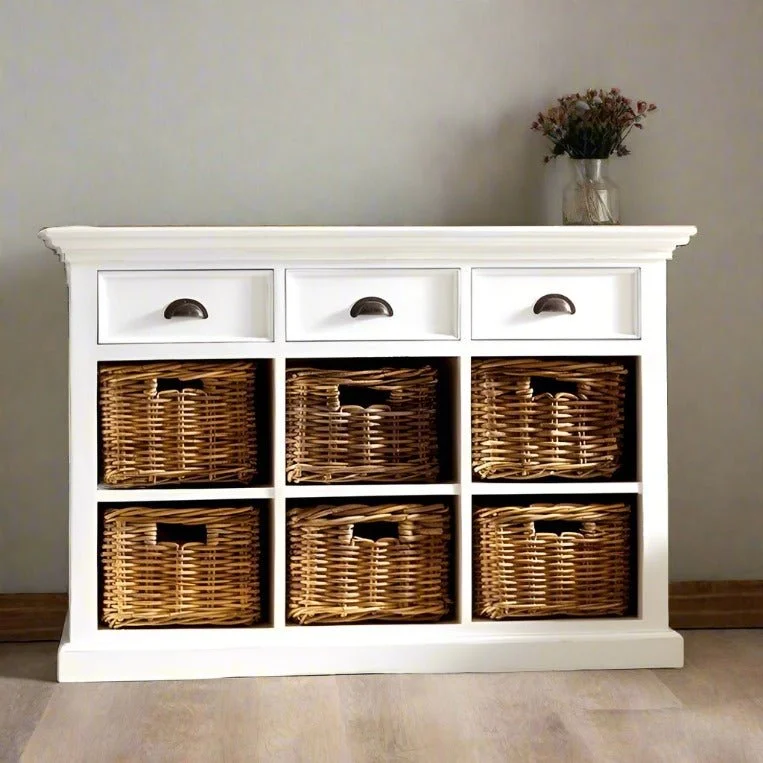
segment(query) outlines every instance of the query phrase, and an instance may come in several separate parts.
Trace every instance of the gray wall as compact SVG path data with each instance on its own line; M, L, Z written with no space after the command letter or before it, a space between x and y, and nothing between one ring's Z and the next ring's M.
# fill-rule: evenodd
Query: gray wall
M761 159L763 2L752 0L264 0L136 2L132 0L3 0L0 21L0 49L4 58L0 111L1 337L0 591L52 591L66 588L66 413L67 307L63 266L34 237L40 226L67 224L296 224L538 224L558 221L560 169L542 166L543 141L527 129L536 112L558 95L587 86L618 84L625 93L657 102L661 109L632 142L634 156L616 163L627 223L694 223L701 233L669 266L671 549L673 579L763 577L761 345L763 267Z

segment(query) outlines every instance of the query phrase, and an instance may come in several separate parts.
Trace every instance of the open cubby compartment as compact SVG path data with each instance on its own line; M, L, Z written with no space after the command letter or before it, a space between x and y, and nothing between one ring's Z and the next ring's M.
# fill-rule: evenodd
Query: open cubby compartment
M99 504L98 561L99 625L100 629L213 628L244 628L273 626L272 525L273 502L263 500L199 501Z
M454 622L457 614L456 559L458 523L453 496L396 496L337 499L296 499L287 502L286 523L286 622L291 626Z
M245 486L273 486L272 440L273 426L273 361L268 359L204 360L104 362L98 364L99 478L102 488L149 488Z
M455 481L458 449L456 402L458 359L451 357L420 358L304 359L286 361L286 481L291 484L449 483Z
M473 619L478 620L507 620L565 618L621 618L638 616L639 578L639 499L635 494L608 494L474 496L472 516L472 557Z
M637 427L640 357L585 357L479 357L472 360L472 479L476 482L546 482L567 483L574 481L632 482L639 473Z

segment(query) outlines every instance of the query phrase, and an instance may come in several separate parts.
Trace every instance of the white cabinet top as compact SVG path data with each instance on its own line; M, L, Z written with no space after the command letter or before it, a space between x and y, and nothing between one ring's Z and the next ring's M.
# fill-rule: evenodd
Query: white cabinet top
M668 260L677 246L686 245L697 230L692 226L468 226L399 226L336 227L302 226L213 227L106 227L69 226L42 229L39 237L68 264L151 266L155 264L203 264L207 266L229 267L242 262L254 263L287 260L291 262L363 261L504 261L510 263L553 261L595 262Z

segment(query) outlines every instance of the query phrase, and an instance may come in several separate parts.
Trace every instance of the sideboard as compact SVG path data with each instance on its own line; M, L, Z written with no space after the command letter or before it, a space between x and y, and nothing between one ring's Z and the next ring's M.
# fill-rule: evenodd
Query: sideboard
M57 660L60 681L179 679L233 676L394 672L448 672L680 667L683 660L682 639L668 624L668 512L666 358L666 263L697 231L690 226L509 227L69 227L45 228L39 236L65 263L69 289L69 614ZM405 606L392 616L354 604L346 584L339 602L317 584L354 575L341 554L304 563L292 535L318 507L367 506L376 511L381 536L348 540L348 549L365 549L376 562L370 586L386 586ZM390 506L441 506L440 610L428 618L410 600L417 573L402 557L385 567L377 559L405 543ZM502 524L478 540L477 519L503 507L511 519L532 506L600 506L620 506L627 514L624 546L606 546L595 520L528 525L521 558L493 550L491 543L513 542ZM394 414L394 404L353 398L348 390L369 372L425 368L436 372L436 416L421 402L417 418ZM316 429L325 411L301 404L290 386L311 378L303 369L340 374L333 389L349 396L331 409L336 432L357 414L366 416L363 432L331 436ZM184 368L252 368L256 386L211 412L209 375L187 382ZM190 566L183 554L218 542L241 543L246 531L230 523L244 508L257 514L256 553L246 563L234 555ZM110 372L170 367L135 404L111 407ZM616 410L588 424L597 399L581 379L603 364L618 369ZM513 367L506 360L529 361L529 392L477 374ZM499 592L493 609L477 602L486 560L490 555ZM127 427L134 438L125 443L125 417L140 417L173 411L174 424ZM184 529L183 519L211 507L228 523L219 533L212 522ZM157 584L147 546L172 556L171 575ZM546 389L542 380L559 367L578 373L577 386ZM621 606L595 608L595 597L620 575ZM157 512L147 540L132 526L128 509ZM148 605L131 621L124 611L153 597L172 598L160 618ZM512 407L524 392L527 405L542 405L554 422L530 424L528 409ZM224 609L210 610L223 574L230 574ZM533 593L525 610L504 602L522 588ZM526 443L513 462L504 451L508 441ZM140 555L145 582L128 581L136 563ZM306 575L316 583L295 605ZM257 595L242 619L228 616ZM613 573L596 565L604 547ZM181 592L186 574L196 575L190 594ZM199 452L213 465L195 473ZM203 396L204 417L188 414ZM314 608L323 595L330 617ZM336 464L357 457L357 470ZM428 457L432 468L412 468ZM552 566L542 556L555 548ZM373 389L390 395L382 380Z

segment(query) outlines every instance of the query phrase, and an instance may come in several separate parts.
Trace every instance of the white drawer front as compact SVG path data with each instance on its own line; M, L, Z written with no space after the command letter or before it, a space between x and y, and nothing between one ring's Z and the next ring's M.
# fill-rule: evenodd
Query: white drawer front
M607 269L561 269L488 268L473 270L472 317L472 338L477 339L591 339L638 338L640 334L639 321L639 272L637 268ZM574 312L557 312L561 309Z
M99 343L213 342L236 341L273 341L273 272L268 270L254 271L197 271L100 271L99 276ZM166 318L164 313L174 301L183 299L194 300L208 313L206 319L197 315L184 316L182 308L176 309L174 317ZM189 309L198 313L202 309L192 304Z
M286 271L286 337L290 341L337 340L425 340L458 338L458 269L336 269L308 270L296 269ZM354 306L362 312L354 317L351 313ZM388 311L382 300L390 307Z

